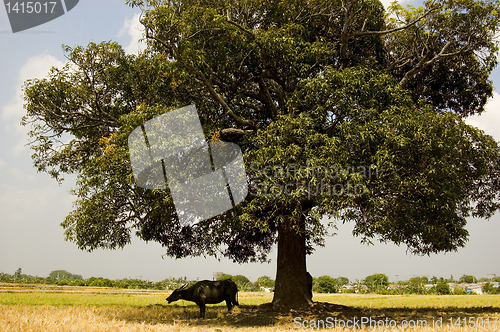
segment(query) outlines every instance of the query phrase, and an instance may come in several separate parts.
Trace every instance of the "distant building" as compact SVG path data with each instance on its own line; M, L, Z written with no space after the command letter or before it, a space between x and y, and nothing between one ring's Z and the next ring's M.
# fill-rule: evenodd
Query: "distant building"
M470 289L471 292L480 295L484 294L483 293L482 287L484 284L480 283L482 284L469 284L466 290Z
M491 280L492 279L496 277L496 274L487 274L487 278Z
M222 272L213 272L213 279L214 281L217 280L225 274Z
M458 284L454 287L457 288L461 288L464 290L469 294L473 294L482 295L483 293L482 287L486 284L484 283L466 283L464 284Z

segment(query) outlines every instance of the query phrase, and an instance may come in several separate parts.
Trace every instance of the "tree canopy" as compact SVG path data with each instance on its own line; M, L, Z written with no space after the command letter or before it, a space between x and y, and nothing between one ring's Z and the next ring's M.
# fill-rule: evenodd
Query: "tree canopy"
M56 270L51 272L50 271L49 278L52 278L58 281L65 279L69 281L80 280L84 278L80 275L75 275L67 271L63 270Z
M145 241L161 242L169 256L178 258L201 255L224 256L238 262L265 261L274 244L278 243L277 271L274 304L287 306L310 303L305 257L318 245L323 245L325 235L336 222L355 222L354 234L369 244L375 240L405 245L411 253L426 254L456 250L467 242L466 217L490 217L498 208L500 185L499 148L494 139L463 121L469 115L482 113L487 99L493 92L488 76L496 64L497 47L494 39L499 27L499 3L495 1L454 0L428 1L420 8L392 5L386 12L379 0L195 0L177 1L127 1L128 5L140 7L148 48L138 56L128 55L115 42L92 43L85 47L65 48L68 63L62 68L52 68L48 78L28 81L24 89L27 113L21 123L31 126L34 166L59 180L67 173L78 173L75 207L62 224L67 238L85 250L121 248L129 243L133 232ZM193 225L180 225L169 190L146 190L135 185L128 152L127 137L136 127L156 116L191 103L196 105L207 140L237 143L243 151L249 186L248 198L230 211Z
M388 277L384 274L373 274L373 275L366 277L363 281L363 283L368 289L371 292L386 290L388 290L387 289L389 285L389 281Z
M334 293L341 292L342 287L349 284L349 279L345 277L333 278L329 276L325 275L326 276L321 276L313 279L313 291L320 293Z

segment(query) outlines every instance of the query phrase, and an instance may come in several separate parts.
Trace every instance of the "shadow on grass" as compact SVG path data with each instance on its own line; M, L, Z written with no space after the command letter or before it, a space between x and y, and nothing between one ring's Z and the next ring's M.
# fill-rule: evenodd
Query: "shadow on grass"
M495 307L490 306L486 307L459 308L455 307L431 308L391 308L369 309L365 310L366 317L372 317L375 319L385 319L386 317L400 322L404 320L423 320L432 321L441 318L445 322L449 322L450 317L454 320L472 317L500 317L500 307Z
M234 308L232 313L228 313L226 307L222 305L207 306L205 319L199 318L200 311L198 306L190 304L184 305L166 305L160 304L143 307L130 307L117 311L111 318L136 323L177 325L178 324L195 326L214 327L228 326L237 327L286 326L294 323L294 318L323 320L329 317L335 317L338 319L352 319L354 316L359 318L365 316L364 312L358 309L330 303L315 302L311 308L300 310L277 310L272 307L271 303L267 303L260 305L241 305Z
M226 307L221 305L211 306L207 306L205 319L200 318L200 311L198 306L189 304L184 306L178 305L168 305L159 304L143 307L128 307L118 311L109 318L127 321L136 323L177 325L178 324L196 326L214 327L227 326L269 326L274 325L279 321L280 313L267 312L263 315L263 311L258 308L261 306L253 306L243 305L233 308L232 313L228 313Z
M294 318L298 317L302 320L325 320L329 317L340 320L346 320L365 317L380 320L390 319L399 322L406 320L426 320L430 322L441 317L445 324L450 318L487 317L500 317L500 307L483 307L461 308L448 307L444 308L393 308L361 309L335 304L315 301L312 307L304 310L275 310L270 303L259 305L242 305L234 308L232 313L228 313L226 308L223 304L207 306L205 319L199 318L199 307L193 304L173 305L167 305L159 304L142 307L131 307L121 308L115 312L111 318L130 322L143 323L154 325L158 324L211 327L249 327L272 326L293 326Z

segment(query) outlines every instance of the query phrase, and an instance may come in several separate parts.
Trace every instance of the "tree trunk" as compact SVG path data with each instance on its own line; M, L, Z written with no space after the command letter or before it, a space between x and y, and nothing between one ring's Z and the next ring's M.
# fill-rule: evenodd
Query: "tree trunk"
M305 220L303 219L298 226L290 221L286 221L278 225L278 247L277 270L275 288L273 302L273 308L280 309L301 308L310 306L312 303L311 299L312 297L311 289L312 285L312 280L306 269L306 252L305 229Z

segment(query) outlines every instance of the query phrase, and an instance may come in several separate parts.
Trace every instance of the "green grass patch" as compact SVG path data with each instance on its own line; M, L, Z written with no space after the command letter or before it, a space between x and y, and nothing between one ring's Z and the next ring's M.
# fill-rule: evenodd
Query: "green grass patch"
M349 294L314 294L313 300L317 302L326 302L364 309L387 309L391 308L406 309L451 309L483 308L500 309L500 295L480 295L462 296L452 295L446 296L424 295L391 295ZM88 292L56 292L44 290L37 290L29 292L0 292L0 305L40 305L63 306L85 306L104 307L108 306L131 307L168 306L165 293L160 294L152 292L148 294L138 294L133 291L118 290L114 293ZM238 294L240 304L253 306L272 301L272 294L260 293L242 293ZM169 305L175 307L186 307L197 306L194 303L180 300ZM213 306L225 306L224 302Z
M168 305L164 294L160 295L136 295L127 293L127 290L123 290L123 293L104 294L100 293L89 293L49 292L43 291L23 292L0 292L0 305L40 305L63 306L92 306L97 307L114 306L143 307L161 305ZM270 297L260 296L243 296L239 298L241 304L248 305L258 305L270 301ZM197 306L192 302L180 300L170 305L175 307L178 306L182 307ZM214 306L226 306L224 302Z
M164 296L139 296L124 294L82 294L60 293L34 292L28 293L0 293L0 304L7 305L41 305L64 306L94 306L98 307L105 306L123 306L140 307L166 303Z
M379 309L389 308L410 309L415 309L434 308L438 309L455 308L483 308L487 307L500 308L500 295L445 295L441 296L431 295L387 295L329 294L314 294L313 300L319 302L327 302L349 306L364 309L370 309L374 308Z

